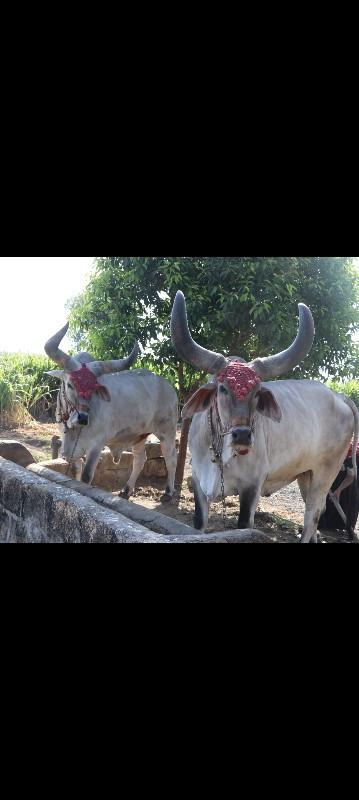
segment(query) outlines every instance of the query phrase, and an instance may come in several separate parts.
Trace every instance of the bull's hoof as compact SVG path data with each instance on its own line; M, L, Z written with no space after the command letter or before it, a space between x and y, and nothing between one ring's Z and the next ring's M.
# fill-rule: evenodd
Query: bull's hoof
M126 486L120 494L120 498L121 497L124 499L129 499L130 495L130 490L128 486Z
M161 496L161 498L160 502L164 505L169 503L173 500L172 495L166 494L165 492L165 494Z

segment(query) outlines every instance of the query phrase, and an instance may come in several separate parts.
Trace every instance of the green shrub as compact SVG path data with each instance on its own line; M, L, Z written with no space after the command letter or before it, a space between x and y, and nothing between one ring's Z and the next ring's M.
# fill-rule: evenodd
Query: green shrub
M340 393L344 394L353 400L359 409L359 381L351 380L351 381L340 383L335 381L331 381L327 383L330 388Z

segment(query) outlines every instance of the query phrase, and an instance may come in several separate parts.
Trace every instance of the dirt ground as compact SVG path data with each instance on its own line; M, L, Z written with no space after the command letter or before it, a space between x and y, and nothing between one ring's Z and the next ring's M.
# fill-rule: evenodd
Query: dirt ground
M25 423L8 427L0 426L0 439L7 439L17 441L25 445L33 456L34 460L38 462L51 459L52 455L51 448L51 440L53 436L59 434L59 430L57 424L44 424L33 421L30 423Z
M272 536L279 543L298 543L304 516L304 505L296 482L269 498L261 498L255 521L255 527ZM162 506L160 500L167 480L142 478L138 482L133 497L133 501L151 509L156 509L189 525L193 525L194 505L194 497L188 486L188 480L191 475L190 458L188 452L184 483L181 491L177 490L172 503ZM27 446L36 461L50 460L51 456L51 437L59 433L57 425L53 424L33 422L10 428L0 427L0 439L12 439L20 442ZM239 506L238 497L229 497L226 502L227 529L237 529ZM211 512L207 532L223 530L222 503L211 505ZM319 535L319 543L348 543L348 538L345 532L321 531ZM117 485L116 492L122 487ZM356 530L359 536L359 525Z

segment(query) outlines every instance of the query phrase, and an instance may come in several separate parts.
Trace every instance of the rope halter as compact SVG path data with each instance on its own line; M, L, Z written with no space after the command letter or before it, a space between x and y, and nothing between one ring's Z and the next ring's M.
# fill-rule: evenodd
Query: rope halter
M102 385L98 383L97 379L93 372L83 363L81 369L69 374L78 395L86 400L90 400L94 391L103 389ZM63 380L62 393L66 406L66 412L62 413L61 403L60 399L60 414L57 422L65 424L65 432L67 432L67 428L66 424L70 417L70 414L74 411L82 413L88 413L91 402L85 403L78 402L73 404L67 395L65 382Z

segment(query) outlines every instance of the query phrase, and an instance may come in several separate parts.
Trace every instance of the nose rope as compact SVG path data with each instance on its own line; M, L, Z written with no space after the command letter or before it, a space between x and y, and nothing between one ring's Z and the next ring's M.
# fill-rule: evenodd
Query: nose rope
M68 463L68 467L66 473L66 478L69 474L71 465L73 463L75 451L76 451L77 447L83 428L80 428L78 433L74 447L70 458Z
M251 425L249 418L238 418L231 421L227 427L223 429L220 435L224 437L230 434L236 425L242 425L251 429L251 430L254 435L256 428L256 424L257 420L255 416Z
M81 403L73 404L67 396L65 382L63 382L62 389L62 393L66 406L66 410L65 414L62 413L61 404L61 388L59 392L59 402L61 414L59 420L56 421L59 423L64 423L64 434L68 434L69 430L66 424L70 417L70 412L83 410L89 413L92 397L91 395L90 400L87 405ZM79 440L84 427L80 427L72 452L68 462L68 467L66 473L66 478L69 474L70 468L74 460L74 455L78 445Z
M212 407L208 413L208 422L210 437L211 444L210 449L213 453L212 462L216 463L221 460L222 456L223 446L223 441L221 441L222 433L222 429L221 422L218 411L216 407L217 425L217 429L214 431Z
M66 478L69 474L70 468L74 460L76 461L78 459L74 459L74 455L76 451L80 437L84 429L83 427L80 427L71 456L70 457L68 466L66 474ZM90 401L87 407L87 410L89 410L91 402L91 398ZM68 431L67 426L65 426L66 428L66 432Z
M57 423L64 423L64 433L68 433L67 423L70 417L71 412L75 411L87 413L89 411L91 400L88 404L80 403L73 404L70 400L68 396L66 391L65 382L63 382L62 389L62 395L64 399L65 403L66 409L65 413L62 413L61 402L61 389L59 392L59 402L61 414L59 414L59 419L57 419Z
M223 438L222 440L220 431L221 423L217 407L217 438L215 441L215 434L213 424L212 407L208 414L208 420L211 442L212 440L212 445L209 449L213 451L212 463L219 463L221 479L222 514L224 531L227 527L226 512L226 502L225 487L224 474L223 451Z
M211 445L209 449L214 453L211 459L212 463L218 464L221 478L221 490L222 508L223 528L225 532L227 528L227 515L224 471L225 467L223 457L224 437L230 434L235 425L242 425L250 428L253 435L256 429L257 415L254 416L252 426L248 417L238 417L234 419L223 429L218 407L217 399L215 399L214 405L216 413L217 425L214 427L213 418L213 408L211 407L207 415L209 433ZM249 449L240 454L244 456L249 453ZM234 458L237 458L237 453L234 453ZM258 384L255 380L253 385Z
M230 434L232 430L236 425L241 425L250 428L253 434L255 433L257 419L254 415L252 425L249 417L238 417L231 420L226 427L223 427L220 417L218 407L217 400L215 400L215 406L219 429L219 435L224 437Z

